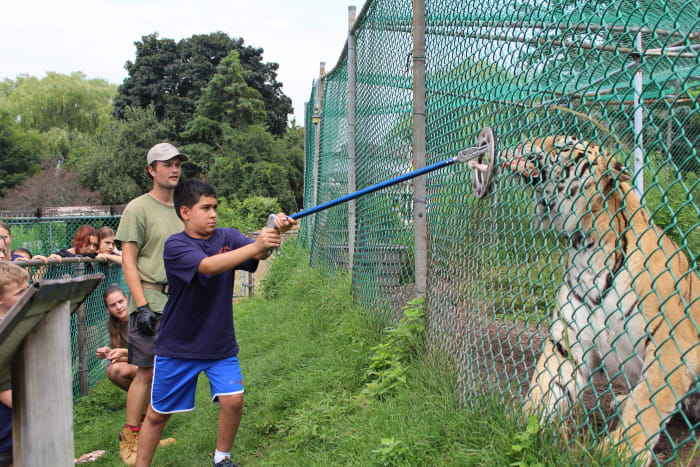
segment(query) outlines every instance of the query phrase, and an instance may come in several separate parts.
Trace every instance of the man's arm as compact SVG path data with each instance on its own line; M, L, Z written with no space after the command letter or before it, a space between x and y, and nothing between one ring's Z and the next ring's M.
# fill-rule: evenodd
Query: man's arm
M136 260L139 252L139 248L136 242L122 242L122 265L125 281L132 297L137 307L148 304L144 294L140 277L136 265Z

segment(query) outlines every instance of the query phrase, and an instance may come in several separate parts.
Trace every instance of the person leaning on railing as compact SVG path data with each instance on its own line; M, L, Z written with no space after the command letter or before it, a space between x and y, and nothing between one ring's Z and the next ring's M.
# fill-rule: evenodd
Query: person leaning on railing
M45 266L47 259L40 255L33 256L29 249L21 247L12 250L11 255L13 262L25 262L39 259L44 265L38 266L36 270L32 272L33 266L25 266L31 277L31 282L35 282L43 278L47 270L47 266Z
M12 307L22 296L29 286L29 276L25 269L6 261L0 261L0 322ZM0 395L0 467L10 466L13 464L12 449L12 391L9 387L10 381L0 381L1 390ZM5 249L5 240L0 238L0 248Z
M104 259L121 266L122 264L122 259L121 252L118 251L115 246L115 232L108 226L103 226L97 229L98 239L97 259Z
M72 247L60 250L50 255L47 259L52 259L56 260L60 263L63 258L67 258L81 256L86 256L94 259L97 253L98 241L97 231L92 227L88 225L84 225L79 228L74 237Z
M0 250L0 258L9 261L23 260L23 258L16 256L11 248L12 237L10 224L0 220L0 237L3 241L4 245ZM41 255L35 255L30 257L33 260L40 260L45 264L47 258ZM23 249L28 252L29 250Z

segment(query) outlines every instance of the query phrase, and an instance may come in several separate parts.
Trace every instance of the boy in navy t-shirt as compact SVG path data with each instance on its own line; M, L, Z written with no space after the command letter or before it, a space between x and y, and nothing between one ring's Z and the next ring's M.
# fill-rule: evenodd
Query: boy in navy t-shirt
M149 466L163 430L172 413L193 410L197 377L203 370L209 379L212 400L220 403L217 444L214 459L214 467L231 467L230 453L241 418L243 399L242 378L237 358L238 350L233 323L232 300L235 268L254 272L259 260L267 258L268 249L280 247L280 233L291 229L297 222L280 213L275 220L276 229L263 229L255 240L249 239L234 228L216 228L216 212L217 202L215 190L208 183L198 180L183 180L176 186L174 194L174 205L177 213L184 223L184 231L170 236L165 243L163 256L169 287L169 296L163 314L156 346L151 402L140 432L136 466Z

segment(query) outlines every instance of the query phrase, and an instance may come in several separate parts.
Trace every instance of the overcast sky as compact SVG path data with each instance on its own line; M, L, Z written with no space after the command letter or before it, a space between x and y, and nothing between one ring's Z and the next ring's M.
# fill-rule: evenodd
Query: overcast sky
M124 66L126 61L135 59L135 42L145 35L158 31L159 37L177 40L199 34L222 31L233 37L243 38L246 45L264 48L263 61L279 63L277 80L282 83L284 93L292 99L298 126L303 124L304 104L309 98L313 79L318 76L320 62L325 60L327 71L334 67L344 46L347 35L348 6L356 5L358 15L365 0L98 0L34 1L4 2L0 19L0 79L15 79L19 73L43 77L48 70L68 74L74 71L82 71L90 78L100 78L119 85L127 75Z

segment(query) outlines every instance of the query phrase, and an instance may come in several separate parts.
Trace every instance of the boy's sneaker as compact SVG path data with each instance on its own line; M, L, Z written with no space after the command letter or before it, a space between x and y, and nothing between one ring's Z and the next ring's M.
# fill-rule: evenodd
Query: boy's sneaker
M238 467L227 457L226 457L219 462L212 465L215 467Z
M129 466L135 466L136 462L138 442L138 432L133 431L127 427L124 427L119 435L120 445L120 456L123 463Z

